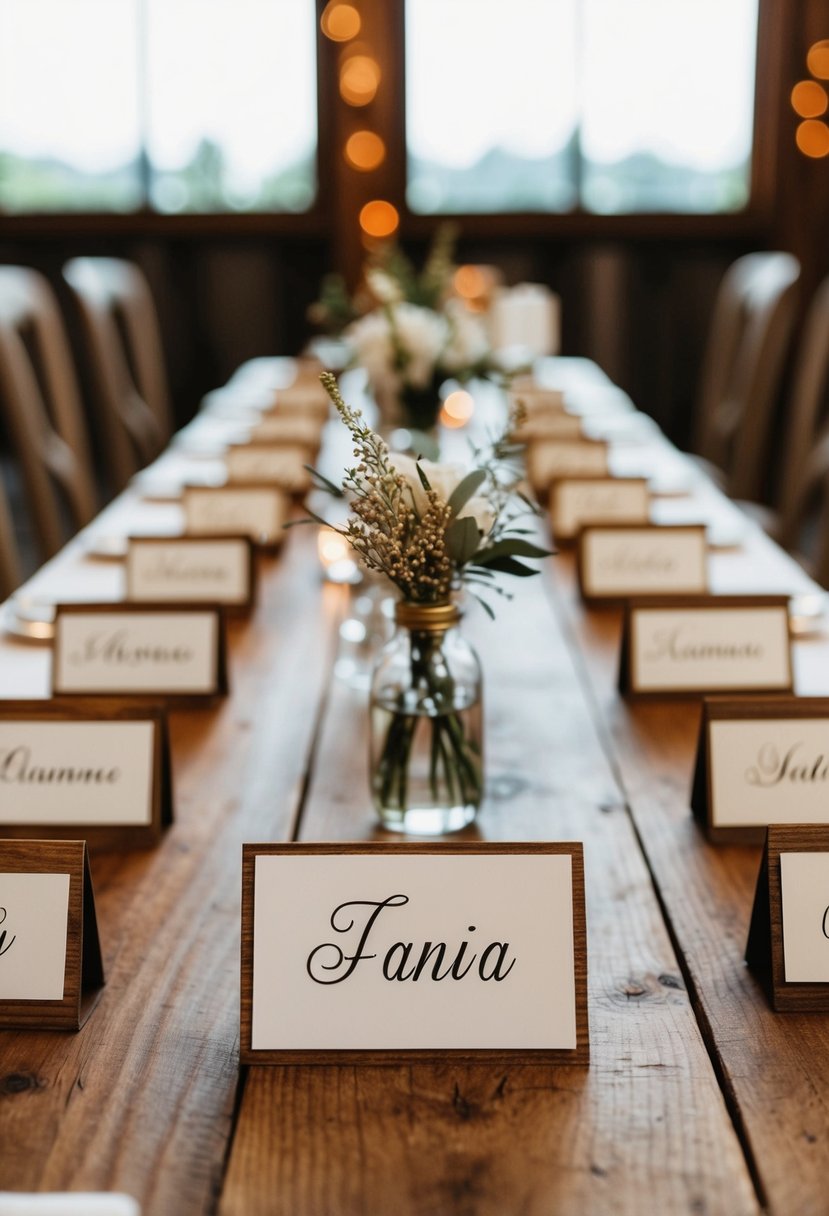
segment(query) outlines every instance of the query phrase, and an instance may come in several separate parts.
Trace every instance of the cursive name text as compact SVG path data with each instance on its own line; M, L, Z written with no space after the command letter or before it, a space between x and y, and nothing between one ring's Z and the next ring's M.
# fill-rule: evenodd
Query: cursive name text
M110 632L104 631L87 635L83 646L70 653L69 660L75 666L96 662L105 664L136 668L149 664L156 665L187 664L194 658L193 650L183 644L165 645L161 643L142 644L131 641L127 630L122 628Z
M448 948L447 943L426 941L419 948L412 942L395 941L384 953L381 965L382 977L388 981L419 981L423 976L437 982L447 978L460 982L473 970L481 980L501 982L508 977L517 960L509 958L509 942L491 942L479 954L474 951L470 954L470 941L464 940L456 947ZM315 947L308 956L306 967L309 976L316 983L328 985L344 982L354 973L360 963L378 958L377 952L369 952L370 939L377 921L388 909L401 908L410 902L405 894L394 894L381 901L355 900L342 903L334 909L330 919L331 928L338 934L351 934L357 940L352 943L343 941L343 945L352 950L350 954L336 942L323 943ZM473 933L477 927L469 925L466 932Z

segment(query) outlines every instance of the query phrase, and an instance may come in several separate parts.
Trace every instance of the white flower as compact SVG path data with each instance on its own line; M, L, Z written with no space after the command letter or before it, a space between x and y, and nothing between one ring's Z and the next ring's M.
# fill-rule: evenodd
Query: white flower
M411 492L416 510L421 516L428 507L428 499L415 466L419 464L429 484L441 501L448 502L455 489L469 471L460 464L445 464L424 460L416 461L411 457L401 453L391 453L389 460L395 469L404 479ZM479 531L484 537L488 535L495 521L495 512L487 496L480 492L467 501L458 514L458 518L469 517L474 519Z
M445 312L447 317L449 338L441 357L441 366L448 372L454 374L468 370L485 359L489 352L489 344L485 330L480 320L468 311L460 300L449 300L445 306Z
M375 395L394 392L404 385L414 388L426 388L434 377L437 364L448 338L447 322L443 316L428 309L407 303L390 306L394 329L387 310L378 309L353 323L344 333L355 352L358 362L365 368ZM402 353L404 366L397 368L398 347Z
M447 340L447 326L444 318L431 310L407 303L403 303L393 309L395 326L398 340L406 355L406 365L403 372L405 382L415 388L426 388L434 377L436 365Z
M367 286L374 297L382 304L397 304L403 300L403 294L398 282L384 270L377 268L367 270L365 277Z

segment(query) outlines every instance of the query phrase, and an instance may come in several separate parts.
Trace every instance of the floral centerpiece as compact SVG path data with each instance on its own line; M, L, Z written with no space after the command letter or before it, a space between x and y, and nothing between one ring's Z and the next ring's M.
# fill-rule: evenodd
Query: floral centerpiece
M390 452L383 439L367 426L361 414L344 403L332 375L321 379L352 437L356 464L345 471L341 490L324 481L326 487L349 498L350 516L339 529L365 566L385 576L401 594L396 613L398 632L381 656L373 678L371 700L372 794L380 819L389 828L427 833L455 830L474 818L483 794L483 765L480 667L474 652L459 633L458 592L467 591L493 616L491 596L505 594L496 577L501 574L525 577L538 572L525 561L547 556L547 551L534 544L519 519L536 508L516 491L515 447L507 438L517 421L513 416L487 453L477 452L476 467L468 471L456 465L437 465Z
M441 406L440 388L449 378L464 383L476 377L490 377L503 374L493 360L489 340L482 319L468 310L462 300L453 295L455 225L446 222L438 228L420 272L395 242L381 245L367 261L360 290L351 299L341 278L327 275L320 299L311 311L316 323L340 334L352 351L353 362L364 367L384 424L427 433L435 426Z

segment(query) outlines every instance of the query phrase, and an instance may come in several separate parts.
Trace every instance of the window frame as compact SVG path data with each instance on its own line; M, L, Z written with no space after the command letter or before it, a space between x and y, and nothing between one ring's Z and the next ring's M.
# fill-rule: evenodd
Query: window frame
M63 212L16 214L0 212L0 236L10 238L36 236L155 236L180 238L285 236L331 240L333 263L353 278L362 259L357 233L359 209L371 197L385 197L399 209L401 238L426 239L447 215L418 215L406 205L405 0L359 0L364 36L380 63L383 81L377 97L368 107L355 111L341 101L336 84L338 59L342 48L321 34L320 19L326 0L315 0L317 51L317 197L307 212L232 212L163 214L146 207L131 213ZM450 213L468 239L563 241L588 239L650 241L761 239L771 231L776 195L776 171L781 118L788 98L781 98L785 50L794 36L794 14L789 6L759 0L753 148L749 204L739 212L704 214L654 212L607 215L577 210L564 213L514 212L504 214ZM386 141L387 157L381 169L364 175L347 167L341 151L348 133L364 121Z

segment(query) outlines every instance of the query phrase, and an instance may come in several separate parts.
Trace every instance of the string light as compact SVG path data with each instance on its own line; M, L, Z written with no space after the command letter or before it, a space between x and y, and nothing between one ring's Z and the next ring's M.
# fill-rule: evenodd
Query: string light
M399 215L397 209L389 202L385 200L372 200L364 205L360 211L359 220L360 226L366 236L379 239L390 236L397 230L399 223Z

